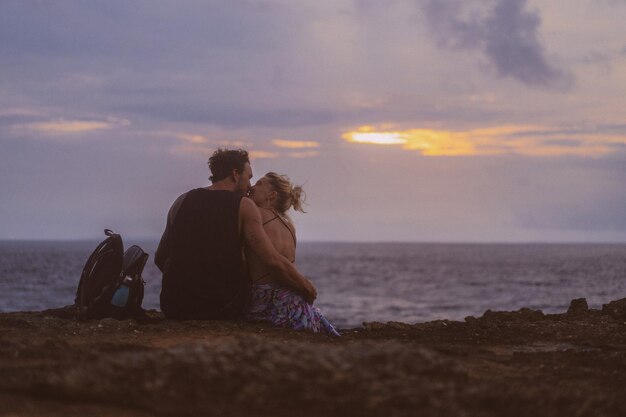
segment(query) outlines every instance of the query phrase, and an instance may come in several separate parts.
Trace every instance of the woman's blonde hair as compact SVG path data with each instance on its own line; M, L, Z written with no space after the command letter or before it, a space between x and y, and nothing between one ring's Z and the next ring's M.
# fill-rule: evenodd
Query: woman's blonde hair
M285 175L281 175L274 172L269 172L264 176L269 179L269 182L273 190L277 192L277 198L275 208L279 213L284 214L292 207L297 211L305 213L302 206L306 199L306 195L301 186L293 186L289 178Z

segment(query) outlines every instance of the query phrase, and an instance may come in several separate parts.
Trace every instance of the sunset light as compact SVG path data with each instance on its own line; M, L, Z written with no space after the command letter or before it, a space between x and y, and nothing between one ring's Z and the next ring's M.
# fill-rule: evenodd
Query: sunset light
M423 129L414 129L399 131L374 131L371 126L363 126L356 131L345 133L342 137L349 142L363 144L386 145L402 145L403 149L420 151L425 155L451 155L474 154L475 150L470 142L459 134L452 132Z
M272 144L277 147L283 148L294 149L298 149L315 148L319 147L319 143L314 141L299 141L293 140L276 139L272 140Z
M342 138L350 143L378 145L396 145L406 150L417 151L426 156L464 156L517 154L538 157L573 155L578 156L599 156L607 154L617 149L615 145L622 146L626 144L626 136L607 133L591 135L583 130L579 132L570 129L565 136L558 128L542 126L516 125L508 125L460 131L425 129L390 130L380 129L367 125L343 134Z
M344 136L348 141L356 143L365 143L381 145L391 145L404 144L408 142L400 137L400 133L396 132L352 132Z
M117 124L107 121L91 121L69 120L55 120L57 121L31 123L25 126L30 129L41 133L52 134L65 134L82 133L91 131L114 128Z

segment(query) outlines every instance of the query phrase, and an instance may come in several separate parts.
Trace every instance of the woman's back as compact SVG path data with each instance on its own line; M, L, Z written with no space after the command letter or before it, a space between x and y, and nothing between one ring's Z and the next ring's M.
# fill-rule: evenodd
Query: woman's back
M296 240L295 228L286 216L280 214L274 210L260 208L264 229L272 243L279 253L286 257L290 262L295 262ZM255 254L250 251L246 251L247 260L250 274L253 283L279 283L275 276L273 276Z

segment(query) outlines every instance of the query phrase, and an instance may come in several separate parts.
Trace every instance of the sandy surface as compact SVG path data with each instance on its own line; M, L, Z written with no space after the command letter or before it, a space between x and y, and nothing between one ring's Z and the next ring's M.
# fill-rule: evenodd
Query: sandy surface
M602 310L588 310L582 301L573 304L568 313L549 315L525 309L515 312L487 312L480 318L468 317L465 322L439 321L409 325L402 323L366 323L362 328L344 329L341 339L270 327L260 324L230 322L165 320L156 312L149 312L149 320L104 320L79 323L65 310L0 314L0 416L15 416L432 416L626 416L626 299L607 304Z

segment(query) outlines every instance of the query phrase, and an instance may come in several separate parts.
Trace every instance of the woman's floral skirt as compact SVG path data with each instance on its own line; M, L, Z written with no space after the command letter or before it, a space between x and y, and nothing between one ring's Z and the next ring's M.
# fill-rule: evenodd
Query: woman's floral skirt
M320 332L330 334L336 336L341 336L330 322L322 315L320 310L308 303L301 297L289 289L268 284L253 284L252 289L252 300L250 309L248 315L248 320L270 322L276 326L292 328L298 330L308 330L316 333Z

